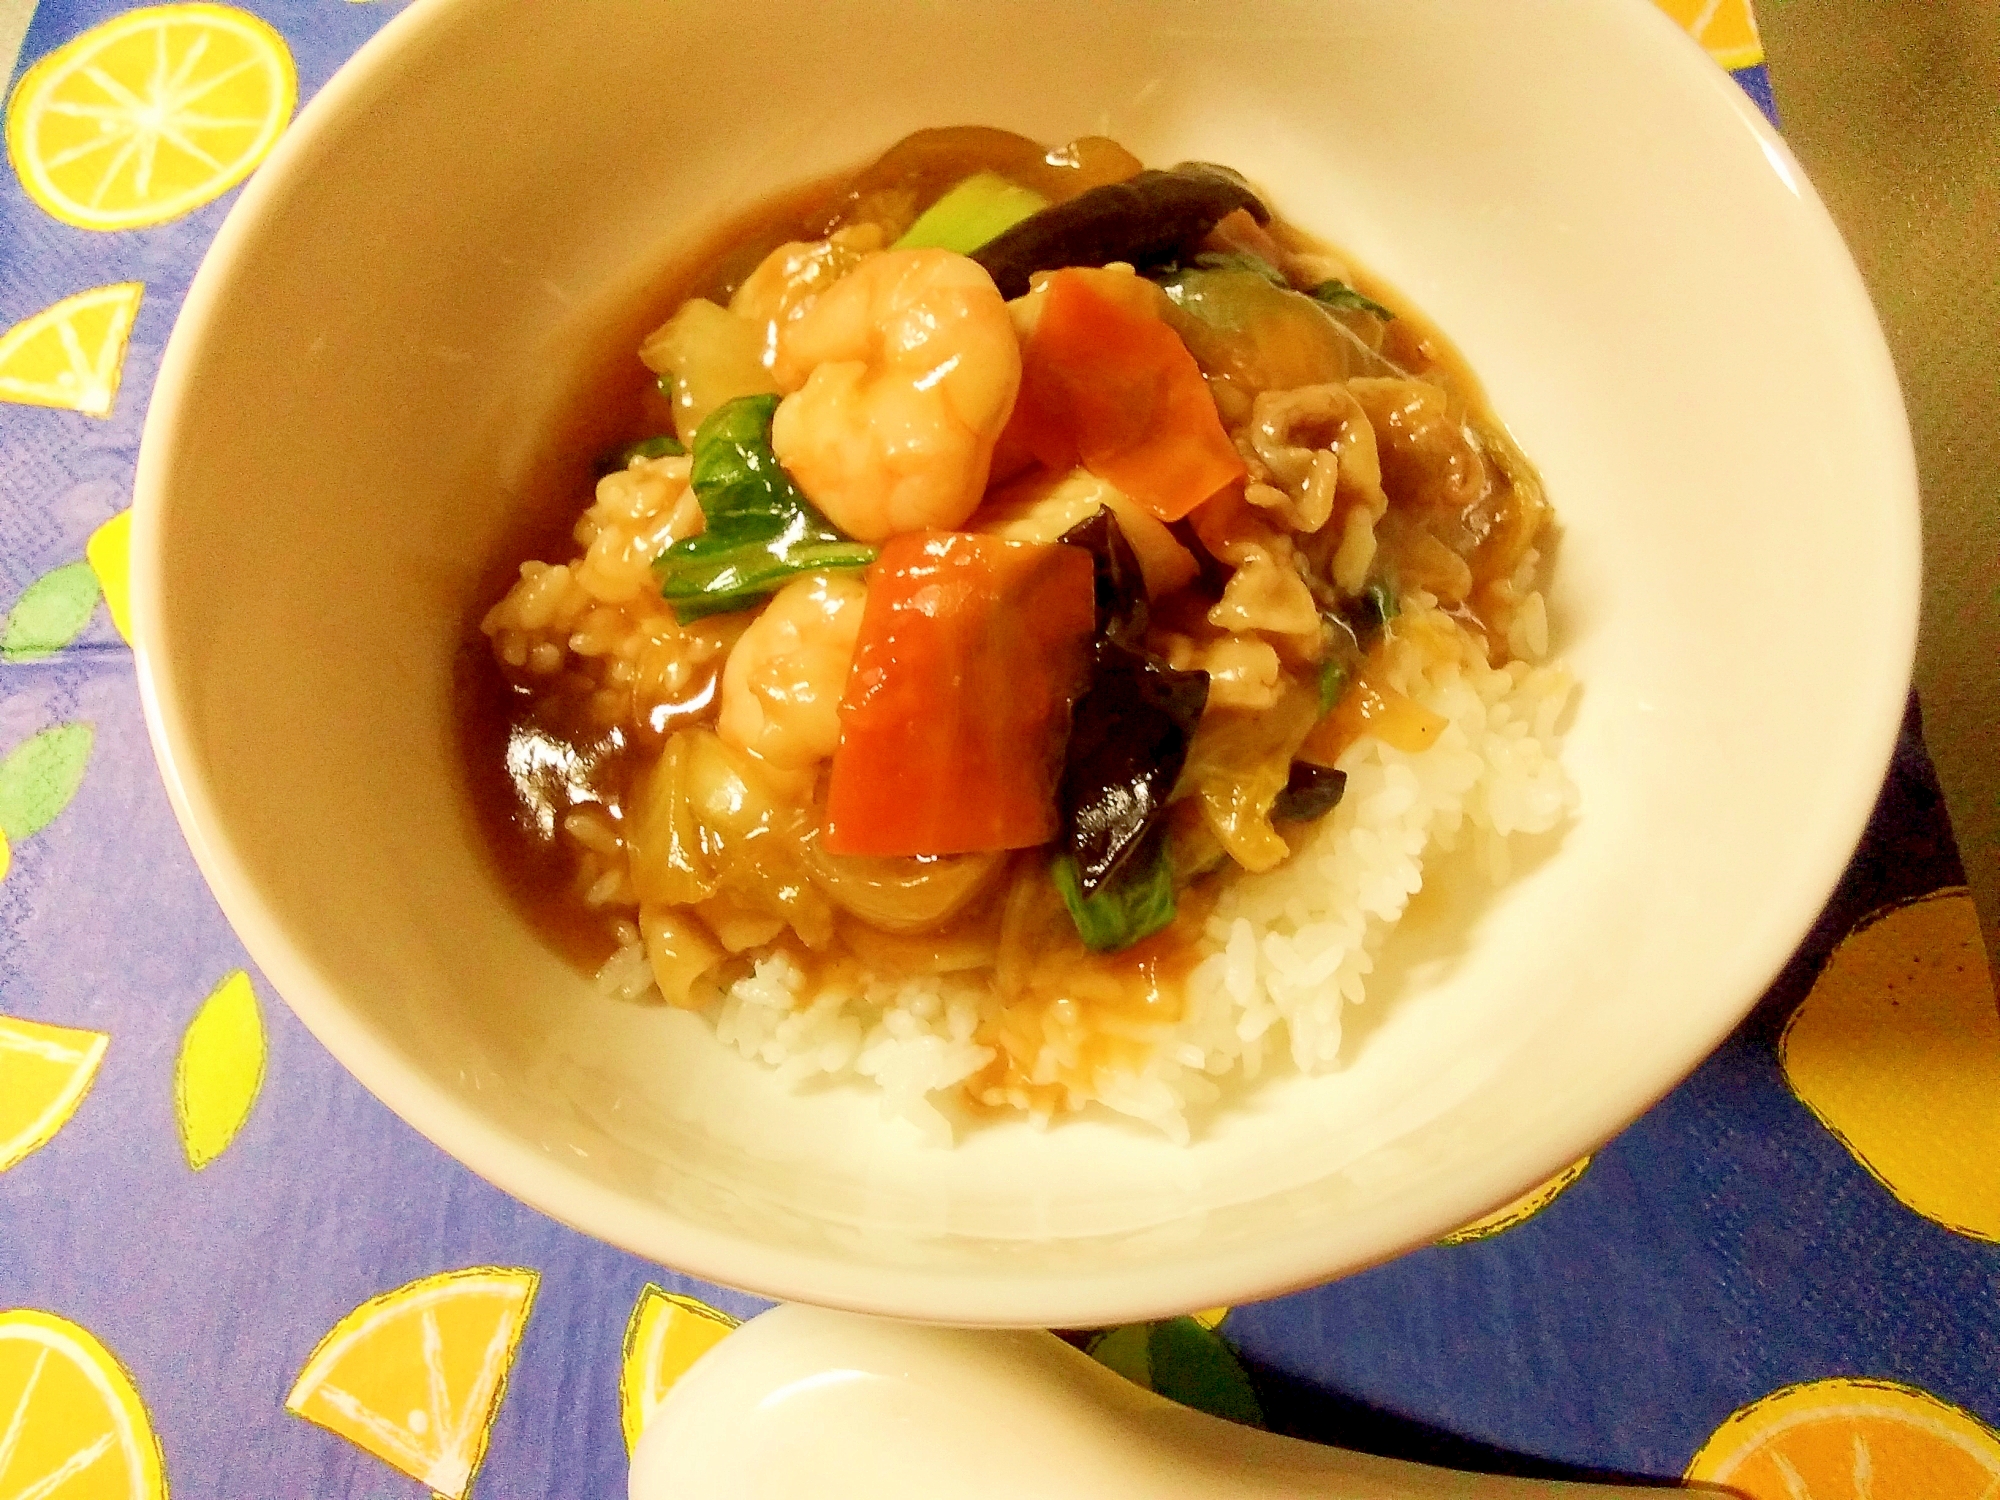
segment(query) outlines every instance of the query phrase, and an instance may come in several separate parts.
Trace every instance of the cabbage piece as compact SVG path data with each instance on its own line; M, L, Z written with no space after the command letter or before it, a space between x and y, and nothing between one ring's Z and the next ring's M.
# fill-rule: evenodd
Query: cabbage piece
M669 738L660 758L640 782L627 808L626 840L633 883L643 907L701 907L736 920L781 918L809 948L823 947L832 937L833 909L811 879L803 848L811 832L811 815L780 796L759 762L723 742L710 728L682 729Z
M1371 347L1329 309L1310 296L1281 286L1259 271L1233 265L1209 269L1191 267L1172 270L1160 280L1171 307L1166 317L1206 375L1226 377L1250 391L1283 390L1363 376L1407 377L1402 370Z
M693 730L672 734L655 764L643 775L628 802L625 835L633 884L642 904L688 907L714 896L718 888L717 877L691 795L692 761L705 731Z
M1272 807L1290 782L1294 757L1319 718L1317 694L1292 683L1270 709L1256 713L1217 711L1204 717L1190 747L1177 792L1197 797L1205 821L1231 857L1246 870L1260 872L1273 868L1288 856L1290 848L1272 826Z
M1003 853L940 856L888 857L829 854L813 837L804 845L809 871L817 886L836 906L878 931L894 934L918 934L934 930L955 916L987 888L994 873L1006 863Z
M755 324L705 299L695 298L684 303L667 322L648 336L638 352L643 363L661 377L661 390L671 401L678 441L689 444L705 420L725 403L742 396L774 393L779 389L762 361L762 332Z
M661 907L642 907L639 924L645 951L658 986L668 1003L683 1008L700 1009L716 996L713 974L726 956L699 923L683 913Z

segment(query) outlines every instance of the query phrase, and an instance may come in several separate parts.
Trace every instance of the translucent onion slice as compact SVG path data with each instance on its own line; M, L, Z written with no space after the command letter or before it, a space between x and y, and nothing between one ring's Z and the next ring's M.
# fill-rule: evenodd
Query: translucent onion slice
M980 894L1007 857L1002 853L914 857L841 856L827 853L814 837L804 842L808 870L822 893L839 908L880 931L905 935L926 932L943 924Z

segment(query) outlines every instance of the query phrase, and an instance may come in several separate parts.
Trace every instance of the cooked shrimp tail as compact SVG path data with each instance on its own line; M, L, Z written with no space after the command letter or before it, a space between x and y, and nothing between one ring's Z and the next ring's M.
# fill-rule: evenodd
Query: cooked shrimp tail
M977 508L987 481L995 442L1011 414L1021 375L1020 348L1005 305L987 273L966 257L933 248L884 252L870 257L822 294L807 313L782 331L781 361L811 374L778 408L770 437L777 457L807 496L846 534L872 543L909 530L957 528Z

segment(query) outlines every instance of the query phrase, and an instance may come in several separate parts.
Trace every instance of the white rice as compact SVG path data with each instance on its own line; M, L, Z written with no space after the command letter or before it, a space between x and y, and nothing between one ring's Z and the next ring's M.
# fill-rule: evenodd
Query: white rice
M1463 848L1497 882L1508 874L1508 837L1550 831L1574 813L1576 790L1557 758L1557 727L1573 688L1565 670L1516 661L1496 669L1469 651L1462 660L1426 666L1412 658L1394 685L1448 723L1428 749L1412 754L1365 736L1341 755L1346 794L1289 861L1265 875L1239 875L1226 887L1206 924L1204 957L1188 980L1184 1012L1177 1025L1152 1027L1143 1068L1097 1068L1089 1091L1099 1104L1187 1141L1189 1111L1218 1097L1217 1077L1235 1072L1251 1078L1279 1059L1307 1072L1326 1070L1338 1057L1344 1006L1362 1002L1376 955L1422 883L1426 859ZM806 996L803 971L781 954L762 959L710 1010L719 1039L796 1086L815 1080L862 1079L880 1088L886 1110L948 1145L953 1096L994 1056L974 1035L997 1001L984 984L949 976L834 987ZM643 949L635 942L620 950L600 971L599 986L622 999L641 998L651 983ZM1050 1082L1077 1057L1059 1038L1046 1046L1034 1081Z

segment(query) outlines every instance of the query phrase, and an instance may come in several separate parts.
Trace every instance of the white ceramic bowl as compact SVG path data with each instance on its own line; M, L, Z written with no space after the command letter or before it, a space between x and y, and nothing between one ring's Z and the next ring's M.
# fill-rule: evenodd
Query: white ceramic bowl
M179 816L223 907L272 982L337 1057L413 1126L503 1188L587 1232L704 1277L776 1296L940 1321L1085 1326L1268 1295L1383 1259L1491 1208L1613 1134L1698 1062L1751 1005L1824 901L1865 820L1892 742L1912 656L1917 580L1914 475L1892 369L1855 271L1796 164L1733 85L1644 0L1522 6L1487 0L1099 0L1099 4L756 0L421 0L325 87L244 194L192 288L155 391L138 478L133 600L150 725ZM1554 853L1405 957L1354 1023L1350 1060L1330 1077L1271 1080L1184 1149L1110 1122L984 1129L952 1153L919 1146L857 1090L788 1097L686 1015L605 1004L527 929L497 885L459 789L450 666L479 566L507 525L585 333L678 244L772 189L860 161L913 127L977 120L1056 140L1100 130L1160 163L1196 156L1239 166L1290 216L1386 274L1457 339L1546 481L1566 527L1554 597L1561 648L1585 685L1566 748L1584 809Z

